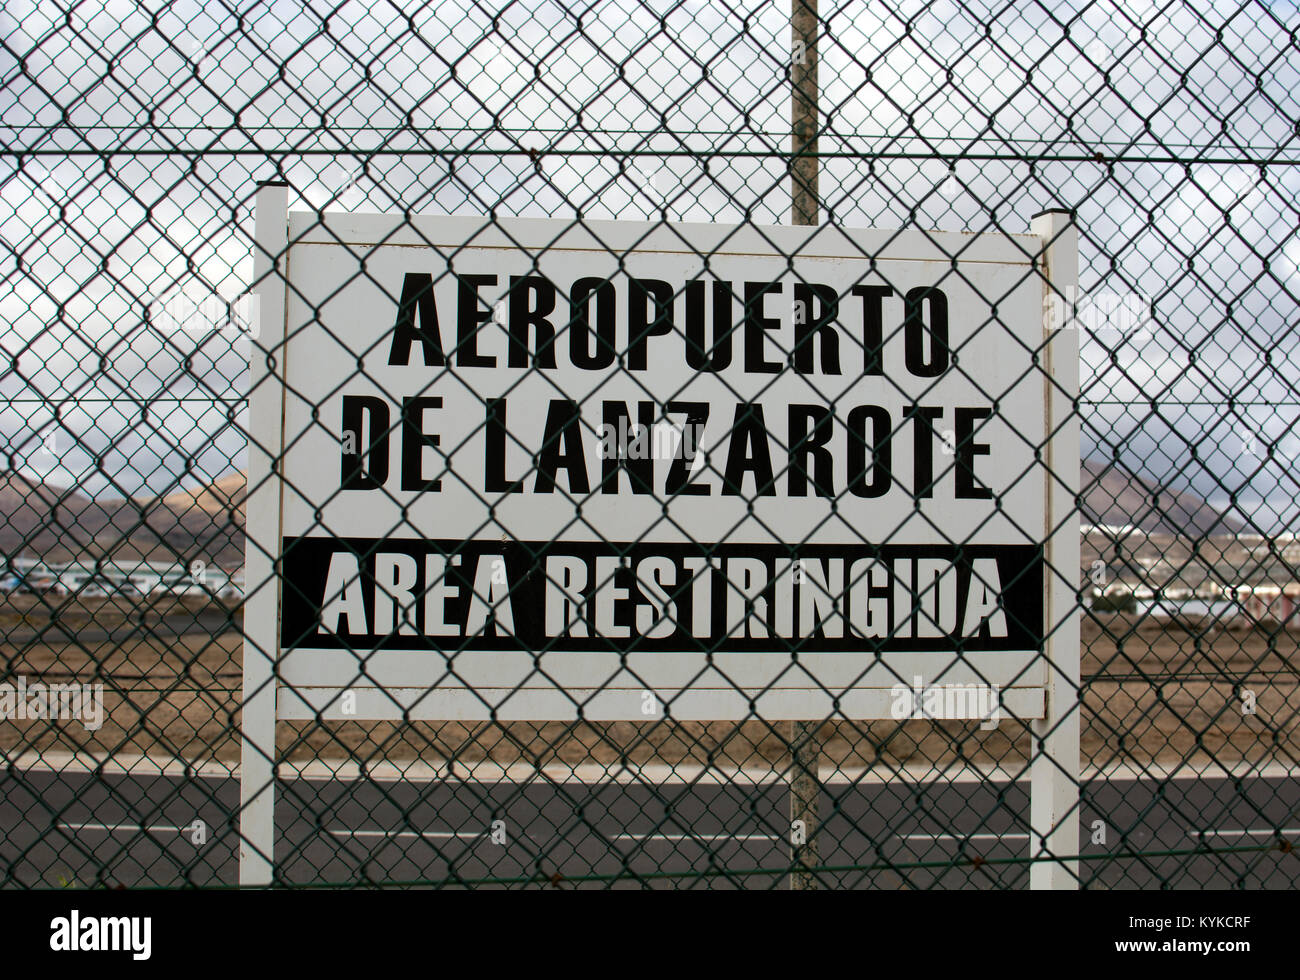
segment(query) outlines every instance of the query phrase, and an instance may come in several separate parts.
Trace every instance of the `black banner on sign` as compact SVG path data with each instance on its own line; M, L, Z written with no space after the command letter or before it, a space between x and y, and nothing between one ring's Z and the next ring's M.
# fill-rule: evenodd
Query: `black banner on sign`
M1033 650L1043 643L1044 567L1041 548L1034 545L844 545L716 544L520 542L302 537L284 539L282 647L407 650L754 651L793 649L812 652Z

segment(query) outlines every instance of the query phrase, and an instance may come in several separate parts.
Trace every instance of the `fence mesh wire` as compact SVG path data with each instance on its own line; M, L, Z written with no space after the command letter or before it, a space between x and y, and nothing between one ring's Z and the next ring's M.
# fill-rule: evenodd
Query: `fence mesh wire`
M178 4L10 2L0 14L0 425L5 455L0 486L0 752L0 879L6 887L235 884L237 876L244 603L292 583L244 577L244 537L250 361L269 354L256 328L253 207L258 181L284 181L293 211L474 215L489 229L508 218L720 223L754 229L790 223L804 161L816 159L816 226L1021 235L1044 208L1070 211L1079 235L1078 295L1060 297L1080 337L1082 567L1050 570L1074 589L1082 622L1081 733L1078 882L1083 887L1288 887L1296 882L1296 577L1297 327L1298 14L1293 3L820 3L811 45L795 43L788 5L619 2ZM1041 748L1028 719L853 721L837 711L797 727L753 712L741 721L675 720L670 707L652 721L288 721L276 728L277 884L787 887L792 876L828 887L1025 887L1030 877L1027 769ZM810 756L820 801L815 852L791 843L790 789ZM791 142L791 86L810 56L818 66L814 154ZM324 506L338 488L292 486L285 491Z

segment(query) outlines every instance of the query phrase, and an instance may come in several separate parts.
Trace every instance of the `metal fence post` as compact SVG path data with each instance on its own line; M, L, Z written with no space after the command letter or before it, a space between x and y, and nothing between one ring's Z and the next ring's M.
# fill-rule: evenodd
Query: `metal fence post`
M796 225L817 225L819 220L818 161L818 76L817 45L818 29L817 0L792 0L791 78L792 82L792 223ZM801 842L792 844L791 890L810 890L818 887L816 874L806 869L819 864L817 839L819 791L818 768L820 754L816 722L793 721L790 726L791 766L790 809L792 841L799 840L792 832L796 822L802 825Z

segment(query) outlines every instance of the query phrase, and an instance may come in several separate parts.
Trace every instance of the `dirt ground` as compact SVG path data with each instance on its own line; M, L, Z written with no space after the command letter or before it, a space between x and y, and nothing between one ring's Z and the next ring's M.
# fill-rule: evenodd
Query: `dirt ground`
M1293 762L1300 757L1297 631L1256 629L1225 631L1192 623L1167 629L1119 616L1084 617L1082 745L1084 764ZM76 721L16 720L0 721L0 748L8 753L53 750L107 754L140 753L192 762L237 762L242 640L238 631L221 635L139 636L125 642L23 646L5 652L11 675L56 682L90 679L97 662L101 675L113 678L105 687L106 721L93 733ZM756 767L787 765L786 725L761 722L659 723L281 723L277 741L286 760L405 760L513 763L539 765L690 763ZM1018 764L1029 747L1028 723L1004 718L997 731L980 732L977 722L827 723L820 730L824 763L851 769L884 765Z
M54 620L68 630L79 631L87 627L114 628L129 622L146 625L157 624L162 618L188 613L233 609L233 605L223 605L203 596L179 596L161 595L129 598L123 597L87 598L78 595L66 596L7 593L0 596L0 635L7 639L13 634L24 635L24 631L39 630L47 626Z

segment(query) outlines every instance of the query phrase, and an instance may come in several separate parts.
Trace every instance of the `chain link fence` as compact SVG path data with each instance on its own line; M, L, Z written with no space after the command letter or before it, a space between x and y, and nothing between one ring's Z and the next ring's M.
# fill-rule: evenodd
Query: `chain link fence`
M280 182L312 235L340 213L389 215L408 233L423 215L470 215L485 232L513 233L512 218L556 218L579 230L603 221L732 225L747 233L796 224L810 248L840 229L894 229L944 251L943 282L972 282L957 231L1022 242L1035 213L1064 210L1078 234L1078 289L1047 296L1041 347L1023 352L1036 384L1051 337L1075 330L1079 346L1080 568L1046 568L1075 598L1069 615L1038 630L1037 653L1078 614L1081 672L1063 712L1080 727L1079 800L1058 822L1080 828L1077 853L1033 852L1027 776L1046 746L1029 713L859 719L838 710L792 723L755 709L732 721L675 716L671 698L642 720L419 719L351 720L320 711L275 725L273 883L284 885L1026 888L1035 863L1068 856L1072 883L1084 888L1283 888L1296 884L1297 784L1297 387L1300 14L1292 3L804 3L455 3L191 5L28 0L0 11L0 439L0 879L5 887L230 886L239 882L244 658L266 656L251 619L297 588L276 540L245 540L251 368L289 386L255 296L265 283L252 218L259 182ZM774 470L702 468L754 512L768 487L797 482L820 508L853 502L847 483L824 488L820 461L777 440ZM843 383L810 376L803 392L839 432L828 459L852 472L891 464L841 416ZM933 471L901 474L918 499L960 477L981 429L948 433L933 423ZM566 462L557 492L580 523L608 480L636 482L636 468L617 458L584 486ZM510 453L511 479L555 482L560 433ZM372 336L379 358L421 297L372 276L386 303ZM1023 480L1066 480L1041 461L1050 434L1022 435L1034 472L983 472L999 499ZM738 347L755 301L736 286L710 331ZM321 513L347 495L339 485L286 485L273 490ZM456 340L460 355L488 337L504 288ZM795 380L817 331L780 355L771 383ZM878 344L902 344L905 283L885 280L900 314L884 322ZM591 447L601 435L596 381L576 398ZM997 296L982 296L976 322L952 326L976 336L998 331ZM535 546L519 560L542 567L533 528L505 522L486 531ZM443 481L454 481L468 458L451 444L437 447ZM749 423L740 415L703 437L712 454ZM666 513L680 494L657 476L643 489ZM899 544L899 526L856 527L875 547ZM346 435L310 413L279 454L317 430ZM630 349L620 348L609 375L639 384ZM580 317L555 315L554 348L566 349ZM419 541L425 530L401 513L387 534ZM343 488L374 462L346 449ZM275 560L270 576L246 575L246 555ZM455 675L470 642L439 648ZM770 641L796 670L802 642ZM339 288L370 275L363 249ZM821 445L810 419L786 440ZM381 426L397 441L407 421L399 411ZM996 423L1007 391L983 391ZM792 556L813 537L770 542ZM1041 275L1043 254L1024 254L1028 276ZM729 535L722 527L702 547L706 559ZM830 589L831 603L848 603L852 582ZM679 283L660 304L693 302ZM724 652L725 636L699 646L708 657Z

